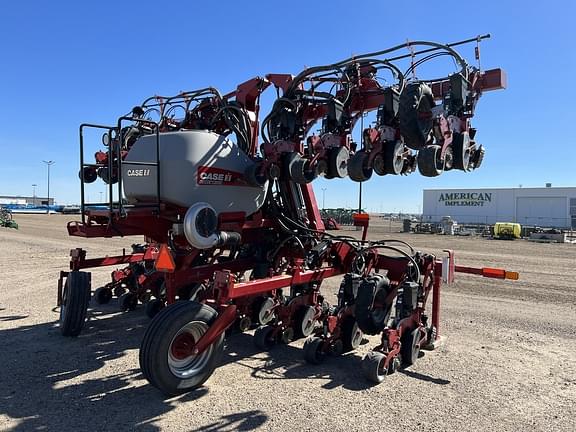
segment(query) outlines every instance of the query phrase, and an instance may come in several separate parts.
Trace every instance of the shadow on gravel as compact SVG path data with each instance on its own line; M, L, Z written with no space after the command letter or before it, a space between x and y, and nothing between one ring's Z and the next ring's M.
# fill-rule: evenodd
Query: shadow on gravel
M261 410L255 410L242 413L238 413L222 416L220 420L209 425L194 429L199 432L213 432L236 431L249 431L257 429L267 421L268 417Z
M51 430L65 431L134 430L156 431L160 428L154 424L158 417L167 413L183 402L193 401L207 394L209 389L203 388L178 398L165 401L160 393L149 385L134 387L134 382L142 379L137 363L133 370L116 370L105 363L123 356L130 350L138 349L148 319L141 311L111 316L116 310L112 305L97 313L93 311L84 333L77 338L63 338L54 323L26 326L0 331L2 346L0 353L0 413L19 422L12 431ZM104 377L92 373L104 367L108 368Z
M223 363L229 363L233 362L252 369L252 376L259 379L315 379L330 380L323 384L323 388L330 389L341 387L354 391L364 390L375 385L366 379L361 370L361 357L352 353L336 357L329 356L321 365L313 365L306 362L303 358L303 352L301 348L290 345L279 344L275 346L267 353L268 357L263 367L256 367L247 364L241 360L258 355L261 359L261 353L253 344L251 335L245 334L238 334L231 338L223 357Z
M399 373L401 373L412 378L418 379L424 381L434 383L432 384L445 385L450 384L451 381L444 379L440 378L436 378L420 373L408 369L404 369L399 371Z
M116 314L116 305L106 305L90 311L90 319L83 333L77 338L63 338L55 323L22 326L0 331L0 414L17 421L13 431L48 430L69 431L134 430L159 431L156 421L182 403L196 400L208 394L208 388L202 388L177 398L165 400L157 390L143 381L136 361L132 370L118 370L107 362L122 357L132 350L138 350L148 319L141 309L132 313ZM226 349L219 365L234 363L251 369L251 375L258 379L316 379L327 380L321 387L328 389L340 387L354 391L364 390L373 386L362 374L360 357L352 353L337 357L328 357L322 365L310 365L304 361L302 349L291 345L279 345L270 350L262 365L263 354L255 347L250 334L235 334L226 339ZM261 427L268 419L266 414L257 410L223 416L218 421L199 429L208 432L233 430L246 431ZM405 370L405 376L446 385L448 381ZM252 357L258 361L249 362Z
M12 315L10 316L0 316L0 321L14 321L23 319L28 318L28 315Z

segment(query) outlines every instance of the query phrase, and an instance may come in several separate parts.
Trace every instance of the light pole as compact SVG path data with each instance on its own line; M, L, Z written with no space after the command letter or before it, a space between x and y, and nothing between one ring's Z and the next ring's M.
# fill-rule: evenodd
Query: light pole
M33 206L36 206L36 190L37 184L32 184L33 190Z
M100 203L104 202L103 201L103 193L102 191L98 192L100 193Z
M56 162L51 160L47 161L43 160L43 161L47 166L47 213L49 216L50 212L50 208L49 210L50 202L50 167Z
M325 193L327 189L328 188L322 188L322 193L323 191L322 198L322 210L326 209L325 208Z

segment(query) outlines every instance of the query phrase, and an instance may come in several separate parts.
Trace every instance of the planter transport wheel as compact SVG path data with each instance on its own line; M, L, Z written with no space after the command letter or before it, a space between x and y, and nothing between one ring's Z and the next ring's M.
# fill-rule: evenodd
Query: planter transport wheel
M422 149L418 153L417 159L417 163L419 171L423 176L430 177L435 177L440 175L444 170L444 163L441 158L441 147L437 145L432 145Z
M94 292L93 297L95 300L97 304L108 304L112 298L112 294L113 294L111 289L106 287L98 287Z
M191 301L189 302L178 302L162 310L150 323L145 333L140 350L140 366L143 374L152 385L168 396L172 396L190 391L202 385L213 373L223 348L223 334L211 345L204 351L198 354L193 353L194 345L206 332L217 316L217 312L209 306Z
M311 364L320 364L326 359L326 354L323 350L324 340L318 337L311 337L305 341L303 349L304 353L304 357L307 362Z
M73 271L68 274L63 290L60 311L60 331L65 336L70 336L74 337L79 335L85 323L87 310L91 295L91 275L87 272Z

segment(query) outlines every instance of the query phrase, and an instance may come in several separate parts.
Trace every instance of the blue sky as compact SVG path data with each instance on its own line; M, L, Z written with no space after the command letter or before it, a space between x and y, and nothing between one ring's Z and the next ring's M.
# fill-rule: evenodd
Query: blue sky
M0 195L32 195L32 184L38 184L37 195L46 194L46 168L41 160L53 159L51 193L61 204L79 201L78 158L78 125L83 122L109 123L152 94L170 94L211 85L227 91L251 77L273 72L298 73L303 67L335 62L352 54L373 51L410 40L427 39L445 43L490 32L493 38L482 43L482 68L503 67L508 74L508 90L486 93L479 103L473 123L478 129L478 141L485 145L488 153L480 170L467 174L452 171L432 180L415 173L407 177L374 177L364 185L365 209L376 211L419 211L423 188L542 186L549 181L555 186L576 186L576 141L572 133L576 111L574 97L576 22L576 5L568 1L527 2L515 1L454 4L414 1L406 8L399 3L334 1L326 2L178 2L28 2L4 2L0 14L0 133L1 164L0 173ZM319 202L326 187L326 207L356 206L358 185L347 179L314 182ZM91 191L93 200L104 187L101 182ZM468 59L473 60L470 49L465 49Z

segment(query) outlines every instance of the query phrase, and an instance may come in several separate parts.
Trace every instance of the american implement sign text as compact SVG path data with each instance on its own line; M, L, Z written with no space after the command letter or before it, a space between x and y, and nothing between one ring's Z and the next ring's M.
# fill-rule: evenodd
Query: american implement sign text
M492 200L492 193L478 192L452 192L450 193L441 193L438 201L443 202L445 206L484 206L485 203L490 203Z

